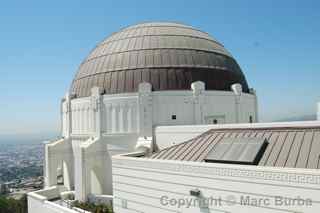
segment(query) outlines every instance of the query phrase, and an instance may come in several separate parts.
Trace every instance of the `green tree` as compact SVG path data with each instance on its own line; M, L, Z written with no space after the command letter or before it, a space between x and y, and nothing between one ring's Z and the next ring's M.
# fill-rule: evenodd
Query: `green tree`
M1 197L0 198L0 213L27 213L27 197L28 196L24 195L23 196L21 199L17 200L11 198Z

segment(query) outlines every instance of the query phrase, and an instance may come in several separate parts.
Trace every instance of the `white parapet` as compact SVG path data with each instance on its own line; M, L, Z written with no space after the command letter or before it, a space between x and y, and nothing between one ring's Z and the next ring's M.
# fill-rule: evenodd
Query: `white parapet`
M62 174L64 181L64 185L70 190L73 186L74 181L73 171L72 173L74 167L73 162L73 155L72 146L70 140L71 139L64 138L51 142L45 143L45 187L49 187L54 186L58 184L58 176Z
M34 192L28 193L28 212L37 213L77 213L80 211L76 211L69 208L65 206L60 205L50 200L57 199L59 199L61 193L65 193L66 189L66 187L62 186L52 186L54 187L49 187L45 189L36 191Z
M75 180L75 199L81 201L87 201L88 195L91 194L112 194L112 185L111 162L111 158L107 150L106 144L102 143L101 138L90 138L81 144L75 151L75 177L77 177Z
M156 145L160 150L173 145L181 143L196 137L201 134L212 129L218 130L221 129L234 129L253 128L257 129L262 128L260 129L267 128L280 128L285 127L289 128L302 127L316 127L320 126L320 121L298 121L294 122L283 122L261 123L251 123L229 124L205 125L189 125L167 126L160 126L155 128L154 140L156 141Z
M117 186L114 189L114 198L113 203L115 212L154 212L158 213L175 212L187 212L191 213L208 212L231 212L250 213L261 212L265 213L296 212L312 213L320 212L320 205L319 201L320 191L320 173L318 170L268 167L226 164L180 161L152 159L148 158L138 158L123 156L113 156L113 180Z

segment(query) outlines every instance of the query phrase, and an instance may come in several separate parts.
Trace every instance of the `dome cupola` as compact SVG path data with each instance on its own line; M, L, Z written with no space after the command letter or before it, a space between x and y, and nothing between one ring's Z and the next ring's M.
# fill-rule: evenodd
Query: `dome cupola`
M231 84L238 83L242 84L243 92L249 93L248 84L239 66L236 61L223 45L204 32L189 26L175 23L170 23L162 22L156 23L152 22L135 25L125 28L118 32L114 33L101 42L96 47L81 64L73 81L69 91L77 97L85 97L90 95L90 89L95 86L100 87L104 94L128 93L137 91L139 83L144 82L149 82L152 86L152 91L177 90L190 90L191 83L197 81L201 81L205 83L206 90L216 90L231 91Z

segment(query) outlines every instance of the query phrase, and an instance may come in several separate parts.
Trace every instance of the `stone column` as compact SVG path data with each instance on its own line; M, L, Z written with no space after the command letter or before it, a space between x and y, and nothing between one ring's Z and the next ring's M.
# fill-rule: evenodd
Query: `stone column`
M203 124L204 122L204 100L204 96L203 92L205 91L205 85L203 82L199 81L195 82L194 81L191 85L191 88L193 92L194 111L194 118L195 124Z
M112 117L112 108L111 104L107 104L106 107L106 117L105 121L106 125L106 130L109 135L111 131L112 133L112 124L113 126Z
M255 101L255 109L254 122L259 122L259 118L258 114L259 116L258 112L259 114L258 105L258 99L255 89L251 88L250 91L251 94L254 95Z
M86 141L81 143L75 150L76 159L75 166L76 164L75 171L76 182L75 187L75 199L81 201L88 201L88 199L91 194L104 195L112 195L112 190L111 157L107 149L107 145L101 141L102 139L95 138L91 138Z
M58 167L64 168L63 167L63 165L67 167L64 174L64 179L66 179L66 185L65 186L70 190L73 185L74 181L73 170L73 153L71 143L69 139L64 138L53 142L47 142L45 145L45 172L44 176L45 180L45 187L48 187L53 186L57 184L57 175L58 175L57 171Z
M123 128L123 132L126 132L127 134L128 130L128 121L129 123L128 114L128 105L126 102L123 106L123 126L122 124Z
M87 177L86 176L86 172L84 154L84 150L82 149L80 144L75 144L73 147L75 164L74 172L75 178L75 199L81 201L86 201L86 186L85 181ZM74 141L77 142L79 143L79 141Z
M101 125L102 118L101 120L102 112L101 114L102 102L102 98L99 87L93 87L91 90L91 106L93 113L93 123L95 128L94 129L94 136L98 138L100 138L102 133L102 128L101 130L102 124Z
M127 130L128 132L132 132L132 119L133 121L132 116L132 108L133 108L132 104L130 104L128 105L127 114Z
M53 154L50 149L49 144L51 142L45 142L45 151L44 168L44 183L45 187L48 187L53 186L57 184L57 161L53 156Z
M238 83L231 85L231 88L235 95L235 122L237 123L241 122L241 101L242 89L242 85Z
M62 113L61 111L62 119L62 128L63 132L62 136L66 138L70 138L70 137L72 133L72 118L71 101L71 97L69 93L67 93L64 98L62 104Z
M139 90L138 88L139 98L139 128L140 136L143 137L152 137L153 113L152 115L153 112L152 107L153 109L152 102L152 87L150 83L143 82L145 83L139 83Z
M111 107L111 118L112 124L111 129L111 133L115 133L117 130L117 114L116 116L117 112L117 106L114 104L112 104Z
M124 131L124 121L125 123L124 118L124 104L120 103L119 106L119 112L118 121L119 125L118 129L119 128L118 132L123 133Z

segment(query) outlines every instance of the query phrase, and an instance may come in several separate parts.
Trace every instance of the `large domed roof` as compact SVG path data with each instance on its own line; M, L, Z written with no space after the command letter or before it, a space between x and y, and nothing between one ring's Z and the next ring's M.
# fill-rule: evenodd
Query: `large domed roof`
M192 82L197 81L204 81L207 90L230 90L231 85L235 83L241 83L244 93L249 91L245 77L236 61L226 49L218 42L205 32L199 30L189 26L175 23L144 23L128 27L108 37L97 46L81 64L71 86L70 92L78 97L82 97L89 96L91 88L95 86L99 87L107 94L133 92L137 91L139 83L144 82L151 82L153 91L170 90L189 90Z

